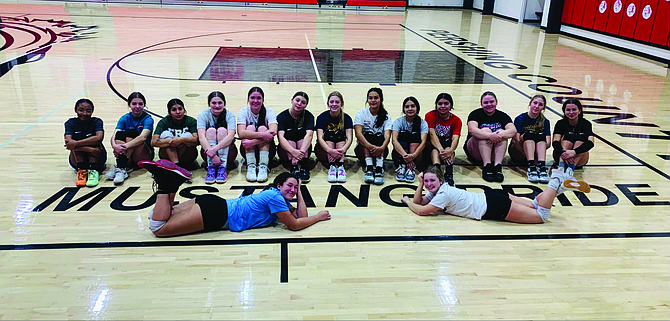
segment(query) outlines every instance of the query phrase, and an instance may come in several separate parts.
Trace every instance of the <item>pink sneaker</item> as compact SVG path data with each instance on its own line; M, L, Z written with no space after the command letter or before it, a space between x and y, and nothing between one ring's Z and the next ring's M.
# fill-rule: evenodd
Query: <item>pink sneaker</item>
M186 179L190 179L192 176L191 172L183 168L182 168L170 161L162 159L155 161L142 161L138 162L138 166L146 169L150 172L155 173L155 170L159 168L165 170L172 172Z

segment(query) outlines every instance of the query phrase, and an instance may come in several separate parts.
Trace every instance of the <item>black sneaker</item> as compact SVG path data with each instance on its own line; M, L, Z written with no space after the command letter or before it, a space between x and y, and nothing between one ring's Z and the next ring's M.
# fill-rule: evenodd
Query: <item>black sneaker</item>
M449 173L445 172L444 174L445 182L446 182L451 186L453 187L455 184L453 177L453 173Z
M504 180L504 176L502 172L502 166L500 163L493 168L493 174L495 182L503 182Z
M303 168L302 167L299 171L299 176L302 182L302 183L306 183L310 182L311 179L309 171Z
M485 181L490 182L494 182L495 178L494 177L494 169L492 164L491 163L487 163L489 164L484 165L482 169L482 177Z
M156 192L160 194L167 193L175 193L182 184L191 178L191 173L188 171L178 166L171 162L164 160L160 160L155 162L151 161L141 161L138 163L138 167L144 168L153 174L153 178L157 186Z

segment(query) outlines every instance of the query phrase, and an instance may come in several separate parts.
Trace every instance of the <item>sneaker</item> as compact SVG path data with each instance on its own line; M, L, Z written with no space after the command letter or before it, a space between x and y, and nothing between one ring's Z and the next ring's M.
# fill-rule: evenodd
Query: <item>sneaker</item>
M117 170L118 172L118 167L115 166L114 168L109 170L105 175L105 178L108 180L113 180L115 177Z
M219 166L217 170L216 181L216 183L225 183L227 180L227 170L225 166Z
M544 168L540 170L538 174L539 182L543 184L547 184L549 181L549 179L546 168Z
M181 176L186 179L190 179L192 177L192 173L189 171L183 168L168 160L162 159L160 159L154 162L154 163L156 167L173 172L178 175ZM143 162L142 161L137 164L140 165L138 164Z
M574 169L570 167L567 167L564 172L569 175L572 176L574 176Z
M258 170L257 181L259 182L263 182L267 181L268 177L268 167L265 165L259 165Z
M413 169L407 169L405 173L405 182L409 183L413 183L415 180L415 173Z
M254 164L249 164L247 165L247 169L246 180L249 182L253 182L257 181L257 176L256 165Z
M566 179L559 185L559 189L557 190L557 194L561 194L568 190L577 191L584 193L589 193L591 189L590 188L589 184L584 181L580 181L573 179Z
M337 168L337 182L341 183L345 183L346 181L346 172L343 165Z
M156 192L163 191L163 192L174 193L178 190L179 186L193 176L190 172L167 160L159 160L157 161L141 161L137 164L140 168L144 168L152 174L154 181L157 186Z
M527 178L529 182L533 183L537 183L539 180L539 176L538 171L528 169L527 172ZM546 176L546 173L545 174Z
M400 182L404 182L405 180L406 165L404 164L402 164L398 166L396 174L396 180Z
M306 183L310 182L311 178L310 176L310 172L307 170L303 168L301 168L300 171L300 176L299 176L302 182L302 183Z
M450 173L445 171L444 175L445 181L449 185L453 187L455 184L453 177L453 173Z
M485 164L482 169L482 177L485 181L489 182L493 182L494 180L494 169L492 164L490 163L486 164Z
M333 165L331 165L328 172L327 181L331 183L334 183L338 181L337 170L337 168Z
M374 173L373 168L372 166L368 166L365 172L364 178L364 182L370 184L374 182Z
M381 167L377 167L374 173L374 179L373 181L375 185L380 185L384 184L384 173L382 168Z
M93 187L93 186L97 186L99 182L99 174L97 170L88 170L88 175L86 183L86 186Z
M213 184L216 180L216 173L217 173L216 169L217 168L212 165L208 165L210 166L207 166L207 174L205 179L205 183L208 184Z
M76 186L85 186L87 182L87 171L82 169L80 169L77 171L77 175Z
M493 170L494 181L497 182L503 182L504 180L504 176L502 172L502 166L503 165L499 164L495 166Z
M129 177L128 176L126 169L118 168L116 168L115 175L113 181L114 184L117 185L122 184L125 179Z

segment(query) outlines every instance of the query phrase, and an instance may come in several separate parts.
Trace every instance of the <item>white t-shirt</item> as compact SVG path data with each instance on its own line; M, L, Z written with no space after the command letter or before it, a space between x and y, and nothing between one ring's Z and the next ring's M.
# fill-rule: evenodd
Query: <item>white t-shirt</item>
M393 122L391 130L396 131L400 133L403 132L407 132L412 135L417 133L412 131L413 123L408 123L405 116L401 116ZM429 127L427 123L424 119L421 119L420 134L428 134L429 130Z
M368 107L364 109L359 111L355 116L354 125L362 125L362 130L363 134L382 135L382 137L385 130L391 130L392 124L391 118L387 113L386 119L381 127L374 127L377 119L377 115L373 116L370 112Z
M458 216L480 220L487 210L486 198L484 193L476 193L470 192L454 187L450 186L446 183L444 183L435 194L429 191L425 197L430 200L429 204L443 209L446 213Z
M201 129L216 128L217 117L212 114L211 109L207 109L200 112L197 116L197 128ZM226 128L229 130L236 130L236 126L235 117L234 113L226 109Z
M259 115L254 114L251 110L249 106L246 106L239 110L237 117L237 124L246 126L251 125L258 127ZM276 114L274 110L265 106L266 112L265 125L266 127L271 124L277 124Z

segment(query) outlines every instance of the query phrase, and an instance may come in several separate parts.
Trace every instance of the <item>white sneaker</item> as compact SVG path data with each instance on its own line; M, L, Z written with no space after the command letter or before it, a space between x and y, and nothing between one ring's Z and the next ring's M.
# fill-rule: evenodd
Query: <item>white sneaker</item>
M259 165L258 170L257 181L259 182L263 182L267 181L268 177L268 169L266 165Z
M128 175L126 170L121 168L116 168L115 173L116 171L113 181L113 183L116 185L122 184L125 179L128 178Z
M331 165L328 172L327 181L331 183L334 183L338 181L337 176L337 168L333 165Z
M404 164L400 164L397 169L396 176L396 180L400 182L404 182L405 180L406 165Z
M407 169L405 173L405 182L409 183L413 183L415 180L415 173L413 169Z
M257 181L256 166L255 164L248 164L247 167L247 171L246 180L249 182L253 182Z
M107 180L113 180L115 178L118 167L115 166L115 167L109 170L104 176Z
M346 172L344 168L344 166L340 166L337 170L337 181L340 183L345 183L346 181Z
M574 176L574 171L571 167L567 167L565 170L565 173L571 176Z

